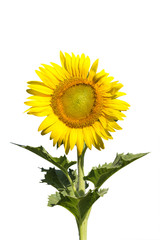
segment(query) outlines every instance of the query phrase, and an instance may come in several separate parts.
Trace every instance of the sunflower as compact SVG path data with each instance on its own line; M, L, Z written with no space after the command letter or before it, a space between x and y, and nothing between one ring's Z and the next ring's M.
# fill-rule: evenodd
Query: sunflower
M97 73L98 63L98 59L90 66L90 58L85 56L84 54L75 56L72 52L71 56L67 53L63 54L61 51L60 54L61 66L54 63L50 65L43 64L36 73L42 81L29 81L27 92L33 96L28 97L29 101L25 102L25 104L31 107L27 110L27 113L37 116L46 117L40 125L38 130L44 135L50 132L50 139L53 139L53 146L57 144L58 148L62 144L64 144L66 154L76 146L78 150L78 154L81 155L85 143L90 150L93 146L99 150L104 149L104 145L102 138L107 140L112 139L111 132L122 129L117 123L118 120L122 120L125 115L121 112L127 110L130 104L116 98L126 94L119 91L123 85L117 81L113 81L114 78L103 70Z

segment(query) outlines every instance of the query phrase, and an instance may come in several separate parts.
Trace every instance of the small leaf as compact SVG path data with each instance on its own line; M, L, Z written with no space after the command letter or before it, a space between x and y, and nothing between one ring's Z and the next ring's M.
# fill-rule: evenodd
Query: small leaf
M68 168L76 163L76 161L73 161L69 162L65 155L58 158L54 157L51 156L42 146L36 147L26 146L13 143L14 144L18 146L26 149L34 153L48 161L56 166L64 172L66 172Z
M101 189L99 190L99 194L102 198L104 195L105 194L108 192L108 187L107 189Z
M120 170L122 168L139 158L140 158L146 155L148 153L133 154L129 153L125 155L123 154L117 154L117 155L113 163L108 163L110 164L105 163L105 164L96 168L92 168L92 169L88 174L88 175L84 177L84 180L87 180L93 182L95 186L95 188L99 188L106 180L116 172Z
M60 170L56 170L55 168L51 168L47 169L41 168L41 171L46 173L44 177L45 178L40 181L43 183L47 183L47 184L52 186L56 188L56 189L60 191L64 191L64 190L68 193L73 192L73 190L71 184L68 179L66 175ZM76 177L75 178L74 172L76 171L69 169L69 171L68 173L73 182L74 182Z
M56 193L49 196L49 199L48 206L52 206L52 207L58 204L58 203L61 199L59 192L56 192Z
M54 187L58 190L61 191L63 190L70 185L70 183L68 179L64 173L60 170L56 170L55 168L51 168L47 169L41 168L42 173L43 172L47 172L46 173L44 177L45 178L41 180L43 184L44 182L50 185Z
M103 190L100 190L99 192L96 190L90 190L87 194L83 196L78 198L70 195L66 194L66 192L62 192L50 195L49 197L48 206L52 207L56 205L58 205L62 206L71 212L75 217L77 221L83 221L83 220L96 200L100 197L104 195L107 191L107 189Z

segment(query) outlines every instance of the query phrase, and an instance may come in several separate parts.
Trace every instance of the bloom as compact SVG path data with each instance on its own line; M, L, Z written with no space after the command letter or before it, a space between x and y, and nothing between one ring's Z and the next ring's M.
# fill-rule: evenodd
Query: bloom
M71 57L68 53L64 54L60 51L60 58L62 66L52 63L49 65L43 64L36 73L42 81L28 81L29 87L26 91L33 96L28 97L29 101L25 102L25 104L31 107L27 110L27 113L32 115L46 117L40 125L38 130L41 131L42 136L43 135L51 132L50 139L53 139L53 146L57 144L58 148L62 144L64 144L66 154L77 145L79 155L81 154L85 143L90 150L93 146L99 150L105 148L102 139L112 139L111 133L122 128L117 124L117 120L122 120L125 115L121 112L128 110L129 104L124 101L116 99L126 93L119 92L123 85L117 81L113 81L114 78L103 70L97 73L98 63L98 59L90 66L90 58L85 56L84 54L75 56L73 53Z

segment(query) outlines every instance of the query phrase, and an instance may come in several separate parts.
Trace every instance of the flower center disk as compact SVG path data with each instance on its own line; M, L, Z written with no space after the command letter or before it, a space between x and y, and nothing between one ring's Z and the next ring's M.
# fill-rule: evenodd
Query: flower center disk
M67 117L74 119L72 120L77 120L82 119L88 117L92 110L95 102L95 98L94 89L89 85L82 84L78 84L78 85L73 86L66 90L64 94L62 95L61 99L64 113L65 113Z
M64 83L60 84L58 88L54 92L52 96L51 106L53 110L53 111L63 123L65 123L68 127L73 128L81 128L85 127L90 126L97 120L100 114L101 110L102 102L101 97L94 85L94 84L90 82L86 79L72 79Z

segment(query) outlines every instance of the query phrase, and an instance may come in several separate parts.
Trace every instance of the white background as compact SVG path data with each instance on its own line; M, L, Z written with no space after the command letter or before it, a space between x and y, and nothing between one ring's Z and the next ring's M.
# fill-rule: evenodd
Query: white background
M53 147L48 135L42 137L37 130L42 118L27 115L23 113L26 107L23 103L28 95L25 91L27 86L26 82L30 80L39 80L34 71L43 63L49 64L51 61L60 64L59 51L78 54L84 53L90 57L92 62L99 57L99 71L104 69L125 85L123 91L127 93L122 99L130 103L131 107L124 121L119 122L124 129L113 134L114 140L105 141L106 149L100 152L95 149L87 152L85 160L85 174L94 166L113 161L116 153L129 152L135 153L144 152L151 152L147 156L143 157L120 171L110 178L102 187L109 187L109 193L96 202L92 209L88 225L88 240L94 239L111 240L160 240L160 176L160 167L159 146L160 142L159 107L160 103L159 96L160 66L160 38L159 34L160 24L159 5L160 1L137 0L85 1L64 1L34 0L30 1L6 0L1 2L0 9L1 36L0 41L0 66L1 86L0 91L1 115L0 119L1 135L0 201L1 239L6 240L14 239L18 240L47 239L78 239L77 227L73 216L66 210L60 207L48 208L47 203L48 195L54 193L54 188L38 183L43 176L38 167L50 167L51 165L32 153L10 144L10 142L35 146L43 145L53 156L59 156L64 154L63 146L58 151ZM74 149L67 157L71 160L75 160L76 152Z

